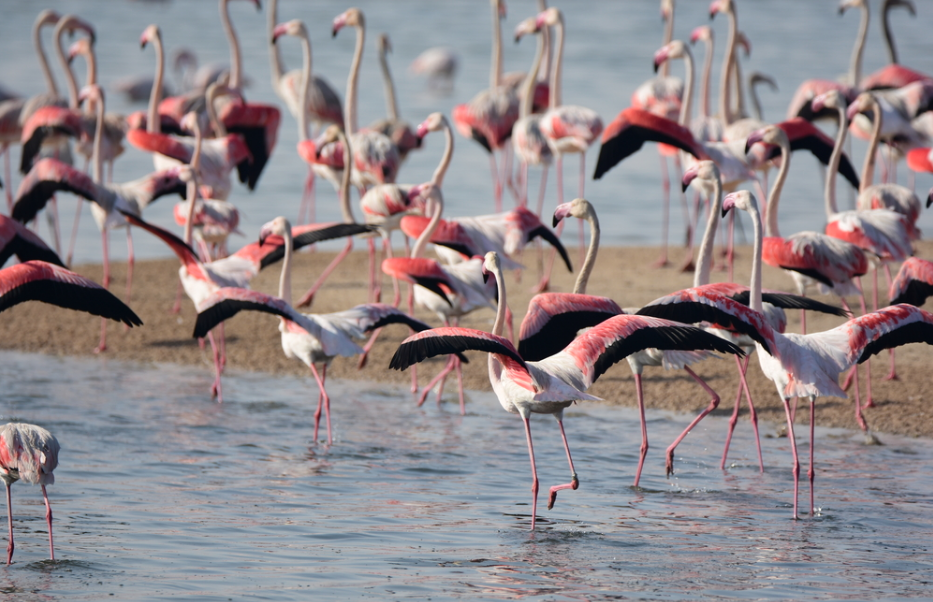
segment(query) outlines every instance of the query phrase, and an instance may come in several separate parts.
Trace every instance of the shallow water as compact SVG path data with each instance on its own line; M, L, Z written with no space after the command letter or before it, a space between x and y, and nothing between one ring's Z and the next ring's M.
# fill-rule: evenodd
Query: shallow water
M416 124L434 110L447 113L488 85L490 42L489 3L476 0L408 0L401 2L362 0L355 4L365 11L369 28L360 81L359 120L362 126L386 114L373 41L378 32L390 32L393 46L390 62L396 79L401 115ZM97 26L100 78L106 88L125 75L153 73L153 51L139 49L139 36L148 23L160 23L167 48L190 47L203 63L228 61L229 49L218 23L216 2L102 2L91 0L44 0L40 2L4 2L0 22L0 83L25 95L40 92L45 87L28 35L40 6L78 14ZM575 0L560 3L567 21L563 102L591 107L608 123L626 105L636 86L652 76L652 54L661 45L662 33L657 0L594 3ZM834 78L846 71L859 18L857 9L838 17L835 0L782 0L778 2L739 2L739 26L752 42L752 57L742 64L746 76L757 69L776 78L780 92L760 91L766 119L781 120L797 85L810 77ZM659 244L661 225L658 154L651 147L615 167L600 181L587 181L586 194L599 210L606 244ZM250 242L261 224L277 215L296 216L306 168L294 150L298 132L292 117L284 110L277 147L254 194L237 184L231 199L241 210L241 228ZM315 3L281 0L278 20L305 19L312 39L314 69L343 93L355 39L351 30L331 39L330 23L347 3ZM457 135L454 160L444 185L448 216L492 213L493 197L487 154L476 144ZM781 223L785 233L823 227L822 186L815 159L795 156L782 200ZM253 82L247 93L249 100L277 103L269 78L266 17L247 2L232 2L229 8L243 48L244 70ZM893 10L891 21L902 62L925 73L933 73L928 33L933 25L933 7L919 1L917 18L910 18L904 10ZM458 50L461 68L453 95L439 98L427 92L423 81L407 74L406 67L424 48L442 44ZM531 39L515 45L511 35L516 23L536 12L536 1L512 0L503 29L505 71L528 70L535 49ZM428 181L442 151L442 137L430 138L424 151L412 153L400 174L400 182ZM678 2L674 37L687 40L695 26L709 23L707 1ZM885 66L887 58L880 36L878 2L874 2L863 75ZM151 158L130 148L116 163L115 182L130 180L152 171ZM84 213L77 260L99 262L100 240L94 222ZM328 184L318 184L318 219L340 220L335 194ZM155 238L136 233L134 246L141 257L168 257L172 253ZM171 210L175 200L165 198L147 210L147 219L174 228ZM718 91L719 62L728 28L722 15L712 22L717 40L713 85ZM570 156L565 169L565 201L577 195L578 160ZM675 195L671 211L670 241L680 245L683 233L680 204ZM300 48L294 40L282 40L287 67L300 68ZM108 96L108 108L122 113L145 107L128 105L117 93ZM123 234L114 234L110 248L114 257L126 257ZM62 200L64 229L70 233L74 203ZM922 175L917 177L917 191L925 198L933 177ZM865 143L854 141L853 160L861 167ZM545 208L554 207L555 179L551 175ZM851 195L840 182L840 208L848 208ZM590 149L586 173L592 174L599 148ZM919 227L933 230L933 219L924 213ZM540 176L533 169L531 179L534 200ZM64 77L49 52L61 88ZM900 165L900 183L906 183L906 167ZM683 66L675 63L671 73L683 74ZM703 50L695 48L698 71ZM77 70L83 79L84 66L79 60ZM564 239L575 241L572 228Z
M817 429L817 517L792 521L787 439L764 437L765 473L758 472L748 423L739 423L728 470L718 470L725 419L709 418L678 448L675 478L663 478L663 449L689 421L686 416L649 412L650 449L641 489L630 488L639 442L637 415L631 410L588 403L571 409L565 421L581 485L577 492L562 492L553 511L546 511L542 494L537 532L529 532L530 475L520 419L501 410L491 394L470 392L466 417L460 417L453 402L416 409L404 388L363 383L332 382L335 444L330 448L310 442L315 388L309 379L236 373L226 377L224 405L207 401L207 369L2 352L0 358L3 418L39 423L58 437L63 449L51 492L58 560L49 562L40 490L20 483L12 487L17 551L0 584L16 600L311 599L539 599L543 600L672 599L897 599L932 596L930 541L933 524L932 442L883 436L885 446L865 446L856 432ZM567 467L553 419L540 416L532 422L542 489L567 479ZM807 452L806 433L800 433L801 452Z

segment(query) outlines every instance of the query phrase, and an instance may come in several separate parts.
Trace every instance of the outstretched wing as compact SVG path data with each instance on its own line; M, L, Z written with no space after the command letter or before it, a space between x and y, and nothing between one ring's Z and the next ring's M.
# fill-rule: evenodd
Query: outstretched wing
M557 293L541 293L531 299L525 317L521 323L518 350L519 354L528 361L538 361L561 351L574 340L580 330L592 327L624 311L611 299L589 295Z
M439 355L455 354L470 350L483 351L507 358L527 373L527 365L509 340L483 331L458 327L441 327L420 332L405 339L396 351L388 367L392 369L404 370L414 364Z
M193 338L204 338L209 331L222 322L233 317L241 311L257 311L282 317L305 327L308 321L302 314L298 312L282 299L256 291L233 287L225 287L217 290L208 297L202 305L202 309L198 314L193 334Z
M0 262L0 266L6 263L11 255L16 254L20 261L40 260L61 267L65 267L61 259L40 237L20 223L6 216L0 216Z
M925 343L933 346L933 314L911 305L901 304L881 309L851 320L838 328L847 330L849 335L849 358L862 363L883 350L911 343Z
M99 193L99 186L87 175L54 158L43 158L36 162L19 186L11 217L21 223L29 222L44 208L48 200L58 191L70 192L90 201L96 201Z

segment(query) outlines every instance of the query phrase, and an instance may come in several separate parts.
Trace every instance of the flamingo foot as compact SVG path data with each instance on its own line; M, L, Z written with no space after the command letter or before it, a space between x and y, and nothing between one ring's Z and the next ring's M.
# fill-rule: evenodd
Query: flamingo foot
M577 490L579 486L579 481L576 474L573 474L571 482L566 484L551 487L549 491L549 497L547 507L548 510L552 509L556 501L557 492L561 490L568 489Z
M679 269L681 273L693 273L696 269L695 263L693 261L692 257L688 257L685 261L680 267Z
M896 381L900 380L895 368L892 367L892 368L888 374L882 379L885 380L890 381L892 380Z
M666 267L670 265L666 253L660 256L657 260L650 265L651 268L661 268Z
M868 397L865 402L862 406L863 409L872 408L876 407L871 397Z
M669 477L674 474L673 464L674 460L674 449L668 449L666 455L666 477L670 478Z
M108 348L106 344L107 343L101 343L96 347L94 348L93 353L98 354L106 352Z
M368 357L368 354L365 350L363 354L362 353L358 362L358 370L361 370L366 366Z

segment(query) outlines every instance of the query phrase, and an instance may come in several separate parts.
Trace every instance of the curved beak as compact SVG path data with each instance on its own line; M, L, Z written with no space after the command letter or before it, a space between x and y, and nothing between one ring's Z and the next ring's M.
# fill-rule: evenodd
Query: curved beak
M699 168L699 164L692 165L684 172L682 180L682 191L685 192L692 182L697 177Z
M709 10L709 14L710 20L713 20L719 11L719 0L714 0L710 5Z
M346 24L347 18L346 13L342 13L333 20L332 25L332 37L336 37L340 29L342 29Z
M558 223L570 215L572 206L572 203L568 202L557 206L553 215L552 223L552 227L557 227Z
M926 202L926 208L930 208L933 203L933 189L931 189L928 195Z
M654 73L657 73L661 65L668 60L668 56L669 54L667 46L660 48L654 55L653 64Z
M723 218L727 215L728 211L735 207L735 202L734 197L732 193L726 195L723 201L721 211L721 217Z
M846 111L846 117L848 121L852 121L855 117L857 115L862 112L862 107L860 102L856 101L849 105Z
M286 34L287 27L287 23L280 23L274 28L273 32L272 43L276 43L277 39L281 36Z
M749 135L746 141L745 150L746 155L754 144L762 141L763 137L763 130L756 130Z
M428 131L428 127L427 122L422 122L417 128L416 132L416 136L421 140L427 135Z

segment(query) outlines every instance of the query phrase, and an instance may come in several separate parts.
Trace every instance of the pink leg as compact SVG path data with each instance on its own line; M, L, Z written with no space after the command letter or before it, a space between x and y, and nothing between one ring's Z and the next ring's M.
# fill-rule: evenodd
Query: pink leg
M46 518L48 529L50 553L50 560L55 561L54 554L52 523L53 518L45 484L41 484L41 488L46 508Z
M353 238L349 236L345 247L334 259L320 275L315 283L298 302L297 307L305 307L312 303L314 295L319 289L330 274L343 259L349 254L353 247Z
M309 166L304 186L298 214L298 224L307 224L306 215L311 194L313 188L315 175L313 169Z
M109 251L109 231L105 228L101 233L102 237L103 259L104 263L103 268L104 272L102 285L105 289L109 289L111 275L110 274ZM107 319L101 318L101 335L99 344L93 353L100 353L107 350L106 339L106 327Z
M450 372L453 368L453 363L455 356L449 356L449 358L443 369L424 387L417 403L417 407L422 406L425 401L427 396L436 384Z
M414 285L410 283L408 285L408 312L409 316L414 317ZM418 388L417 364L413 364L410 369L412 378L411 391L412 394L417 394ZM414 334L414 330L410 329L410 334ZM407 236L406 238L406 247L407 245Z
M687 435L705 416L718 407L720 397L688 366L684 366L684 369L711 397L709 404L688 426L667 449L666 458L666 473L668 477L673 473L673 462L674 452L677 446Z
M815 430L815 397L809 396L810 422L810 460L808 474L810 489L810 516L813 517L815 509L814 498L814 488L815 470L814 466Z
M798 518L798 505L797 505L799 486L799 476L800 468L793 426L793 421L790 415L790 410L787 398L782 398L786 415L788 434L788 438L791 444L793 463L792 473L794 480L794 493L793 516L795 520Z
M661 169L662 185L662 223L661 244L662 248L660 257L653 263L651 267L663 267L668 265L667 251L668 245L669 216L670 208L670 185L666 159L664 155L659 153Z
M522 415L525 430L528 449L530 458L533 482L531 490L533 499L532 503L531 522L531 528L533 531L535 527L536 515L537 498L539 487L539 481L536 471L536 467L529 419L527 415Z
M571 480L569 483L551 487L549 491L549 498L547 508L552 509L556 501L557 491L568 489L576 490L579 486L579 481L573 463L572 458L561 417L557 418L562 439L570 468L571 476Z
M498 173L495 156L494 153L490 153L490 166L494 188L495 212L498 213L502 211L502 184L499 178Z
M12 561L12 557L14 550L13 523L12 512L10 483L5 483L6 487L6 494L8 509L8 541L7 552L8 554L7 565L10 565Z
M369 340L364 347L358 363L358 369L363 369L367 363L368 355L370 351L376 340L381 332L382 328L376 328L372 334Z
M369 253L369 280L370 302L378 302L381 291L376 282L376 247L374 238L369 238L367 242Z
M891 348L889 351L889 355L890 367L889 372L884 378L884 380L900 380L896 372L895 357L895 349Z
M514 199L518 202L520 195L518 190L515 185L512 174L513 173L512 164L512 147L510 141L506 141L506 142L502 149L503 157L503 167L502 171L505 175L507 188L511 191Z
M531 291L537 293L544 292L548 289L550 277L554 264L556 256L556 249L551 249L547 267L541 281ZM556 160L557 199L557 205L563 204L563 186L562 171L563 165L561 156L558 156ZM566 219L559 223L555 232L558 238L562 232Z
M393 307L398 307L401 301L399 279L393 276L392 278L393 284ZM391 245L390 234L387 234L383 239L383 247L384 255L389 258L393 257Z
M740 382L735 402L735 406L733 414L729 421L729 428L726 439L721 465L721 469L724 469L734 428L738 418L739 406L742 391L744 390L747 402L749 406L749 415L756 441L756 445L759 463L760 471L763 472L763 463L758 426L757 412L754 406L746 380L746 373L750 356L745 357L744 362L738 356L734 356L740 378Z
M71 266L73 257L77 234L78 234L80 219L83 206L83 200L78 196L74 223L73 226L68 252L65 263L67 266Z
M459 357L453 356L455 361L457 381L458 385L459 404L461 416L465 416L465 405L463 381L462 367L462 363Z
M208 339L211 345L215 371L215 379L211 388L211 398L217 397L218 403L223 403L221 375L222 371L220 360L220 353L212 331L208 333Z
M640 449L640 456L633 485L633 487L638 487L642 470L649 447L642 385L641 374L634 373L635 384L640 417L640 422L642 437L642 441Z
M323 398L323 406L325 415L327 431L327 444L331 446L332 442L331 420L330 413L330 400L325 388L326 369L326 365L322 366L321 374L319 374L313 363L311 363L310 368L319 387L320 393ZM320 404L315 416L315 443L317 440L317 435L320 417Z
M868 426L862 414L862 407L860 403L859 384L857 370L858 364L852 367L851 374L849 375L853 377L855 401L855 414L856 420L859 426L864 432L868 432Z
M175 301L170 311L171 313L176 314L180 312L183 291L183 287L180 280L179 280L176 291L176 296Z

